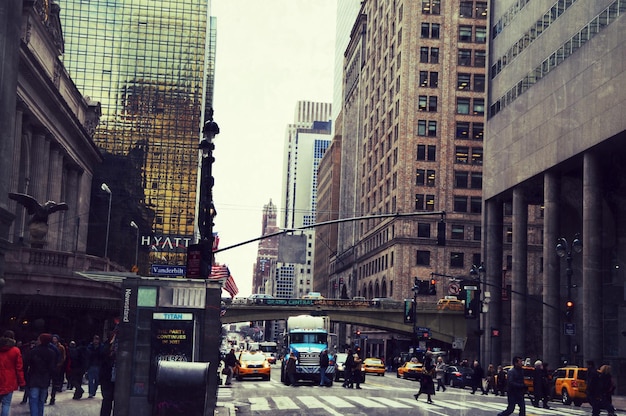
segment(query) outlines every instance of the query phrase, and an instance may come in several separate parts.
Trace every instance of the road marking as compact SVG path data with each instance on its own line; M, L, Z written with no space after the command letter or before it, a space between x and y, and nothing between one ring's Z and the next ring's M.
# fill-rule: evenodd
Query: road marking
M411 406L409 406L400 402L396 399L392 399L381 397L371 397L370 400L375 400L384 404L388 407L397 408L411 408Z
M248 400L251 404L251 410L256 411L261 411L270 410L269 402L266 398L258 397L249 397Z
M360 405L364 406L368 408L382 408L386 407L386 406L382 404L366 398L359 396L344 396L344 399L352 400Z
M278 397L273 397L273 400L276 404L279 409L299 409L298 405L291 399L289 397L285 396L276 396Z
M352 408L356 407L352 404L343 400L342 398L334 396L325 396L320 398L327 402L331 405L338 408Z
M298 396L297 399L301 401L304 405L311 409L316 408L324 408L325 406L319 399L318 397L310 396Z

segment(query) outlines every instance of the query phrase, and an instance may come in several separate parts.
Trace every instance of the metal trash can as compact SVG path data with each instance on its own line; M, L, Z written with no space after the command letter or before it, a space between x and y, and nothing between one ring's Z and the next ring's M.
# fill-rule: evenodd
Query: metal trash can
M197 415L208 415L208 391L209 363L192 362L160 361L157 367L155 381L155 396L152 416Z

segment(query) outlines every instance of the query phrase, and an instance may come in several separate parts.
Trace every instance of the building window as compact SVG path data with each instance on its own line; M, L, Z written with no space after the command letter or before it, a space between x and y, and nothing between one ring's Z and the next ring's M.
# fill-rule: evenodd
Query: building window
M430 264L430 252L428 251L419 250L417 251L416 260L416 264L422 266L429 266Z
M455 163L462 164L468 164L469 162L469 147L465 146L456 146L455 151Z
M487 31L486 27L482 26L478 26L476 27L475 28L475 42L478 43L486 43L487 33Z
M431 49L430 47L430 63L434 64L438 64L439 62L439 48L432 47Z
M468 122L457 122L456 125L456 138L459 139L469 139L470 123Z
M463 268L464 266L464 253L460 252L451 252L450 257L450 267L457 268Z
M415 197L415 210L418 211L423 211L424 209L424 205L425 199L423 194L416 194Z
M435 161L436 151L436 146L434 145L418 145L417 148L417 160L428 161Z
M454 212L467 212L467 197L465 196L454 196Z
M470 113L470 98L464 97L457 97L457 113L460 114L466 114L466 115Z
M459 49L458 52L458 65L461 66L471 66L472 62L471 56L472 54L472 50L470 49Z
M472 40L472 26L461 25L460 27L459 25L459 41L464 42L471 42Z
M477 241L481 241L481 234L482 230L481 226L475 225L473 228L473 240Z
M425 183L425 170L423 169L417 169L416 172L416 186L423 186Z
M470 183L470 187L473 189L482 189L482 172L471 172L470 176L471 178Z
M426 186L433 187L435 186L436 176L435 170L427 170L426 173Z
M440 24L434 23L422 23L421 26L421 36L422 38L426 38L439 39L440 35Z
M436 137L437 135L437 122L432 120L428 121L428 136L432 137Z
M461 1L460 4L460 11L459 16L461 17L468 18L472 18L473 16L474 6L473 1Z
M485 110L484 99L480 98L474 98L473 101L473 114L482 116L485 112L483 111Z
M479 74L474 74L474 91L477 92L484 92L485 90L485 75Z
M482 211L482 198L480 197L470 197L470 212L473 213L481 213Z
M439 15L440 13L440 4L441 0L422 0L422 13L424 14L428 14Z
M471 74L463 73L458 73L457 78L457 89L460 90L464 90L468 91L471 90Z
M429 223L418 223L418 237L423 238L430 238L431 236L431 224Z
M464 171L455 171L455 180L454 184L455 188L468 188L468 172Z
M475 140L481 140L483 139L484 127L483 123L472 123L472 138Z
M486 65L486 51L482 50L475 50L474 53L475 57L474 62L474 66L477 67L485 67Z
M482 165L483 163L483 151L482 147L477 147L479 148L472 148L472 164L475 165Z
M426 120L418 120L418 124L417 131L418 136L426 136Z
M437 103L438 101L437 96L432 96L420 95L418 99L418 110L421 111L436 112L437 110Z
M464 240L464 226L460 224L452 224L451 229L451 234L450 238L452 239L459 240Z
M434 211L435 209L435 197L436 196L428 194L430 195L426 195L425 201L426 205L425 209L428 211Z
M428 63L429 61L429 48L427 47L421 47L420 50L420 62L423 63Z
M433 88L437 88L438 86L438 72L430 72L429 75L429 87Z

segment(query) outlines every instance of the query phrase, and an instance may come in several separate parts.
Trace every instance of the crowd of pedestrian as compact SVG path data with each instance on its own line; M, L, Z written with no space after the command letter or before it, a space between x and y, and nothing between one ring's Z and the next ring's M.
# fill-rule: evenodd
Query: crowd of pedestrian
M80 400L84 394L83 383L87 379L89 399L94 397L99 386L102 394L101 416L111 416L114 399L113 395L115 379L115 360L117 348L117 330L111 331L105 343L100 343L100 338L97 334L89 345L72 340L67 344L59 334L41 333L36 339L25 343L16 341L14 331L6 330L0 338L0 386L1 416L9 416L13 394L20 389L24 392L20 404L29 406L30 416L43 416L44 405L55 405L57 393L62 392L64 387L68 390L74 390L73 399Z

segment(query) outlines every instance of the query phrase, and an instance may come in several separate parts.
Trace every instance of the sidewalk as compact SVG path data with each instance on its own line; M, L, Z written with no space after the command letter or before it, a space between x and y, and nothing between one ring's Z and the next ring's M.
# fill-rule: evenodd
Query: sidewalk
M55 405L45 405L44 412L45 416L99 416L102 399L99 389L95 398L84 398L80 400L72 400L74 390L64 390L56 394ZM29 404L20 404L24 394L21 390L13 393L11 405L11 416L30 416Z
M74 392L73 390L64 390L56 395L55 405L45 405L44 412L45 416L99 416L102 399L100 390L98 390L95 397L90 399L85 394L84 398L77 400L72 399ZM24 394L21 390L13 393L10 416L30 416L29 404L20 404ZM227 416L236 414L227 406L221 406L221 402L216 408L214 414L216 416Z

